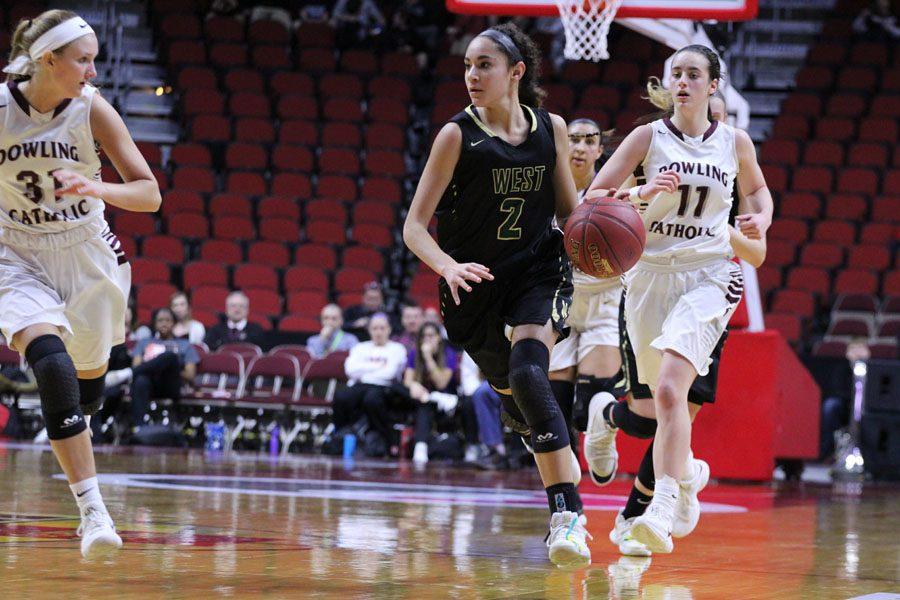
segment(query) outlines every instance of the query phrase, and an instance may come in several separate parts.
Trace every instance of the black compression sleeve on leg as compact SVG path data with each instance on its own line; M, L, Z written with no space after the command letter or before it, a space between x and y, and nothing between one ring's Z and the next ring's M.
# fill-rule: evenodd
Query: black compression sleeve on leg
M597 394L605 391L618 398L624 390L619 386L624 381L621 371L615 376L608 378L601 378L588 375L579 375L577 379L572 415L572 424L581 432L587 431L590 400Z
M655 474L653 462L653 451L654 443L651 442L646 451L638 470L637 478L646 489L655 490Z
M640 464L634 486L633 486L627 502L622 514L623 518L627 519L642 515L645 511L653 495L645 494L637 488L637 482L640 482L644 487L652 492L655 487L655 474L653 464L653 450L654 444L652 441L646 451Z
M94 415L102 408L104 399L105 381L105 376L91 379L78 379L80 395L80 405L82 410L85 415Z
M541 341L531 338L525 338L515 343L511 349L510 358L509 380L514 399L532 432L532 447L536 453L552 452L566 447L570 442L565 420L554 397L548 377L550 351Z
M86 423L79 402L79 386L74 365L61 339L54 335L43 335L34 339L26 348L25 356L35 375L40 395L42 410L49 439L54 440L65 439L77 435L86 429Z
M617 427L630 436L642 439L648 439L654 437L657 429L657 423L656 419L644 417L632 412L626 401L621 401L608 405L604 411L604 417L611 426Z

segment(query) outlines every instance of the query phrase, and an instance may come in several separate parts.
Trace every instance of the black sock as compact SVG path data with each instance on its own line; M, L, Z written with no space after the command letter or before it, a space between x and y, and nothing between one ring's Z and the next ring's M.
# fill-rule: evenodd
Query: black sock
M551 513L569 511L581 514L583 512L581 500L574 483L558 483L550 486L546 488L548 498L548 502Z
M652 495L647 495L640 491L635 484L632 488L622 515L626 519L642 515L645 511L652 498Z

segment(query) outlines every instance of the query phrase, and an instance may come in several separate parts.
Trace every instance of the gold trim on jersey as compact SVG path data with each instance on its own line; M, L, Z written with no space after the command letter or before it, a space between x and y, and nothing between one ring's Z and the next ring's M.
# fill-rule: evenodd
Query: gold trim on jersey
M478 127L491 137L499 137L479 118L477 111L474 110L474 105L469 105L464 110L472 119ZM532 109L529 106L520 104L524 111L527 111L531 121L531 127L529 133L534 133L537 129L537 125L538 121L536 116Z

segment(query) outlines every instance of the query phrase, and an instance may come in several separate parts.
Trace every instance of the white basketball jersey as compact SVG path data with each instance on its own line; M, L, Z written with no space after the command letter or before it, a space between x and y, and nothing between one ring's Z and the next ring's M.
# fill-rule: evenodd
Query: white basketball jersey
M600 292L613 289L621 286L621 281L620 277L604 278L598 278L587 274L576 268L572 268L572 276L573 286L581 290L592 292ZM578 201L580 205L583 201L587 188L578 191Z
M647 182L661 172L674 170L680 178L680 184L675 193L659 193L654 197L639 201L636 207L642 216L646 231L646 245L642 258L652 262L692 263L718 257L732 257L732 251L727 227L732 201L732 192L738 168L735 144L735 131L733 127L714 121L703 135L693 138L684 134L667 118L652 122L652 139L646 158L635 174L639 183Z
M37 234L72 230L96 219L103 219L104 203L98 198L77 195L55 196L55 180L51 174L55 169L66 168L91 179L99 180L101 164L90 128L90 114L91 104L96 88L86 84L80 96L63 102L53 111L41 114L32 108L14 82L0 85L0 227L20 230Z

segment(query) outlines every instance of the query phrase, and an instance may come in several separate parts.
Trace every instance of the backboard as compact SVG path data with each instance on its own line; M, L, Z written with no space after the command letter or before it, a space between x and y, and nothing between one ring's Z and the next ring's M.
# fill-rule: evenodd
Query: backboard
M669 18L699 20L712 19L725 21L754 19L757 13L757 0L625 0L616 14L616 18ZM489 15L560 16L554 0L446 0L447 9L455 13Z

